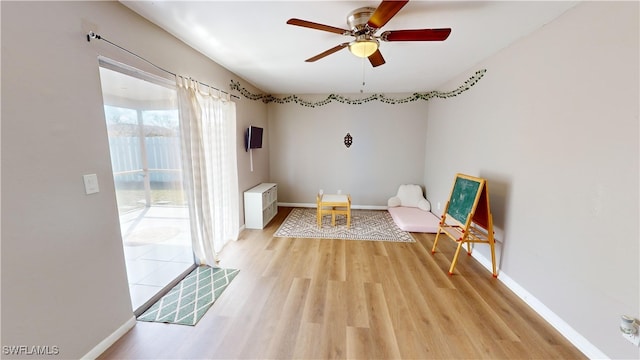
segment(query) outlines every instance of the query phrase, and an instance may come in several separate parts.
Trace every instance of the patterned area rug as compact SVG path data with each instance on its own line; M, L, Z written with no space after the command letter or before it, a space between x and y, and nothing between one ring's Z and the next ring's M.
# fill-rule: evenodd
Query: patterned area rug
M294 208L273 236L278 237L307 238L384 241L399 242L416 242L411 234L398 228L387 210L352 210L351 219L351 228L347 229L345 216L336 216L336 227L331 225L331 216L323 216L322 228L317 228L316 208Z
M153 322L171 323L187 325L195 325L236 276L240 270L232 269L212 268L208 266L200 266L195 269L178 284L140 316L137 320Z

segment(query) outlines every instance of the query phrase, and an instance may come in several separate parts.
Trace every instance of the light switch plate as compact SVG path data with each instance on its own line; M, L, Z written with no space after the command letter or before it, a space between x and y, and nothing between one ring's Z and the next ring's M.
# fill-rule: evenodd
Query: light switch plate
M86 174L88 175L83 175L84 184L85 186L85 190L86 194L89 194L98 193L99 191L98 179L96 174Z

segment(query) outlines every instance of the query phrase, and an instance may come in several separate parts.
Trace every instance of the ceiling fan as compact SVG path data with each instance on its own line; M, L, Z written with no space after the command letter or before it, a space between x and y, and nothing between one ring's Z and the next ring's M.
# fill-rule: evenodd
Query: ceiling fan
M383 65L385 61L379 49L380 40L388 42L399 41L442 41L447 39L451 32L451 28L402 30L385 31L378 36L376 32L386 24L408 1L383 0L377 8L369 7L358 8L350 13L346 19L350 30L335 27L294 18L288 20L287 24L340 34L346 36L354 36L356 40L345 42L323 52L304 61L313 62L348 47L351 53L362 58L368 58L373 67Z

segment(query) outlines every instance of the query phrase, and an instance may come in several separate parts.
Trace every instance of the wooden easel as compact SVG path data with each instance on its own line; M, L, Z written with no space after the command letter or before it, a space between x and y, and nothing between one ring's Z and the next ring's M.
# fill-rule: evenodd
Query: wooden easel
M492 215L491 216L487 183L485 179L462 174L457 174L453 185L450 198L446 205L432 249L432 254L435 253L440 234L444 234L459 244L458 245L448 275L452 275L462 246L466 242L468 255L471 255L471 243L488 243L491 249L492 267L493 277L497 278L495 254L495 244Z

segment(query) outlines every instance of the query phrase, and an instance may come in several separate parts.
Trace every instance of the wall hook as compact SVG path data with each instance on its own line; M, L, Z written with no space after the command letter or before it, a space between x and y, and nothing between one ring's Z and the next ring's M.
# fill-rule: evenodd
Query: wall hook
M352 139L353 139L349 132L348 132L344 138L344 143L347 148L349 148L352 144Z

